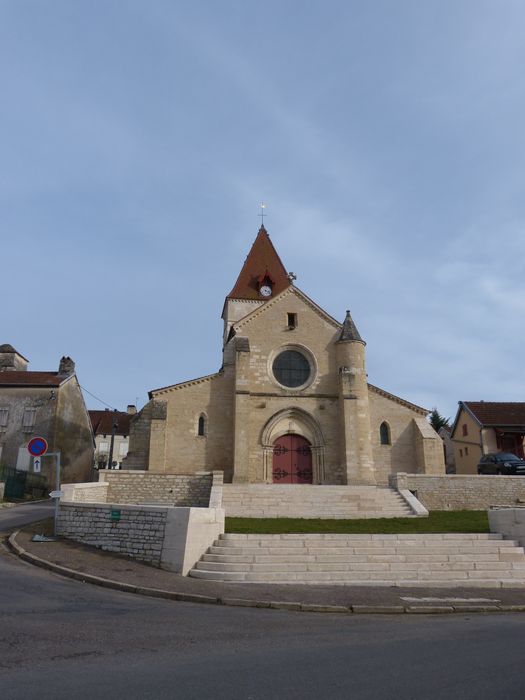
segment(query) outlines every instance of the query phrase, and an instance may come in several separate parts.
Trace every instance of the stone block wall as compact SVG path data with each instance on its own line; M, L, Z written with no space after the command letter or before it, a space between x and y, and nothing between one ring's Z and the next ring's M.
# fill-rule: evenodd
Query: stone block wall
M71 502L98 503L107 503L108 484L104 482L87 482L89 483L71 484L64 484L60 487L63 493L62 501Z
M400 473L391 476L390 485L400 490L407 489L415 494L419 501L429 510L482 510L499 505L514 506L521 503L525 503L525 478L508 476L450 475L443 475L435 476L423 474Z
M168 508L156 507L124 506L104 504L61 503L57 524L57 531L59 535L82 543L98 547L104 550L126 555L159 567L160 563L165 532ZM120 521L112 520L112 511L119 513Z
M511 508L491 509L488 514L489 520L490 531L496 533L502 534L507 539L517 540L520 546L525 546L525 508Z
M209 503L213 476L211 472L202 472L190 475L174 474L160 474L143 471L104 470L99 473L99 483L103 482L108 484L107 501L115 503L152 504L164 504L173 506L208 507Z

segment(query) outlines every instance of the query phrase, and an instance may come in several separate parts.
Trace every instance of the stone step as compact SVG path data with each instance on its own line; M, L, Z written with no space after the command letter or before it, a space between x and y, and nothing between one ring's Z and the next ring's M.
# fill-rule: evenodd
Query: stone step
M411 533L391 534L385 533L381 534L333 533L288 533L276 534L224 533L219 536L219 541L230 540L238 541L242 540L255 541L269 541L276 542L280 540L290 541L295 540L342 540L346 541L353 540L363 541L367 540L378 541L386 540L415 541L421 542L429 540L476 540L483 541L496 540L505 545L517 546L516 540L504 540L502 535L498 533Z
M501 571L458 572L444 572L429 571L420 573L416 572L363 572L357 571L351 572L219 572L196 569L192 569L190 573L191 577L214 581L222 581L260 583L338 585L371 586L416 586L433 587L437 586L456 587L502 587L525 588L525 579L522 572L514 576L509 576L507 571L503 577Z
M226 554L208 553L203 555L201 561L208 562L254 563L274 562L278 563L295 562L317 562L336 563L341 561L346 562L373 562L377 561L404 562L462 562L466 561L477 562L519 562L524 561L522 552L477 553L463 554L392 554L382 555L314 554L296 553L283 555L274 553L263 554L255 553L248 554L245 550L245 554Z
M386 561L368 562L340 561L331 563L314 561L298 562L277 562L233 563L229 561L219 562L201 561L196 564L197 569L203 570L229 572L243 572L260 571L264 572L337 571L341 572L352 571L368 572L373 571L387 571L391 573L403 571L488 571L504 571L509 572L520 571L522 576L525 572L525 559L521 562L479 561L442 562L428 561L409 562L405 561Z
M342 556L359 555L379 556L396 554L409 555L427 554L438 555L449 554L462 555L471 555L475 553L482 554L499 554L503 551L523 553L523 548L514 548L496 544L476 546L468 542L451 545L428 544L424 545L410 545L399 543L387 545L364 543L359 545L335 546L316 545L312 543L307 546L301 546L299 541L297 546L291 547L286 546L234 547L229 547L216 544L209 548L209 554L226 555L285 555L289 554L338 555Z
M266 484L226 484L223 488L223 506L227 516L270 518L276 517L325 518L415 517L413 510L398 492L387 487L331 485L288 485Z
M229 533L220 537L190 572L189 576L218 581L229 581L351 585L409 585L494 586L525 587L525 550L512 540L505 540L499 535L485 533L407 534L393 535L303 534L260 535Z

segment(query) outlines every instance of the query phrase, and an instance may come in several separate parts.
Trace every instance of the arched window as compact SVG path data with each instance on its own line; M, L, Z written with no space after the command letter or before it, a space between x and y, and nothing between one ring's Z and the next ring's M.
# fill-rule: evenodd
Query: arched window
M200 436L205 436L206 434L206 418L204 414L200 414L198 421L198 426L197 435Z
M385 420L380 426L380 443L383 445L391 445L390 433L390 429L388 424Z

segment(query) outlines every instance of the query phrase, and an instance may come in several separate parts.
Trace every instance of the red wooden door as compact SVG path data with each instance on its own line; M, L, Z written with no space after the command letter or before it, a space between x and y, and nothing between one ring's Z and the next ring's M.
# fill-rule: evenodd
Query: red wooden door
M297 483L298 484L311 484L313 480L312 477L312 457L310 443L300 435L288 434L277 439L274 444L273 455L273 465L272 474L274 483L287 484Z

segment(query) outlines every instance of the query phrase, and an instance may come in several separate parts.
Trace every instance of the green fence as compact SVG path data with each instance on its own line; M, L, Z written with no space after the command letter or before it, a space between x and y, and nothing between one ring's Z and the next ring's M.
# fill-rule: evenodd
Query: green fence
M5 482L4 497L5 500L25 500L29 498L41 498L46 496L47 492L47 480L45 476L39 474L35 474L9 467L0 465L0 482Z

